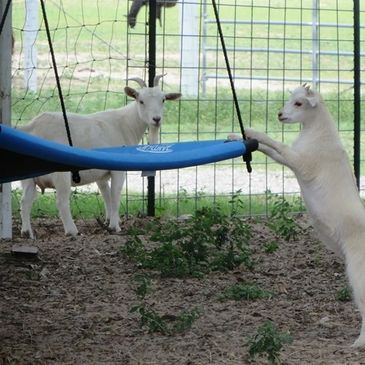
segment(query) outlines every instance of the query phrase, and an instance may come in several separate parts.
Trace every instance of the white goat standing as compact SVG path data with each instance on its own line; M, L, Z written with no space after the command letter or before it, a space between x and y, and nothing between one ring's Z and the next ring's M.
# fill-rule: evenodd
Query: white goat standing
M248 138L258 139L259 145L259 150L281 164L290 168L295 174L298 181L307 210L320 239L331 249L345 259L348 277L353 290L355 301L362 315L362 326L360 335L352 346L361 347L365 345L365 209L358 192L350 163L337 131L333 120L326 106L319 93L313 91L308 87L303 86L296 89L292 94L289 100L278 114L278 119L284 123L301 122L302 128L296 140L289 146L273 140L265 134L249 129L245 130ZM228 138L237 139L237 135L231 134Z
M159 129L163 116L163 108L165 100L175 100L181 97L181 93L163 93L158 85L160 78L164 75L157 75L154 80L154 87L147 87L144 81L139 78L129 79L136 81L142 88L138 90L126 86L124 90L127 95L135 99L135 101L119 109L108 110L87 115L68 113L68 120L73 143L75 147L90 148L139 144L147 128L149 128L149 143L159 143ZM36 185L38 185L43 193L46 188L56 188L56 202L66 235L77 235L78 231L71 214L70 207L70 200L71 186L78 186L96 182L104 199L106 219L110 229L117 232L121 230L119 224L119 215L120 197L125 178L125 171L84 170L80 172L81 181L77 184L72 181L71 172L57 172L42 176L21 181L23 192L21 203L22 236L34 238L30 220L32 203L36 195ZM46 112L34 118L30 124L21 128L25 132L50 140L61 143L68 144L67 136L62 113L58 112Z

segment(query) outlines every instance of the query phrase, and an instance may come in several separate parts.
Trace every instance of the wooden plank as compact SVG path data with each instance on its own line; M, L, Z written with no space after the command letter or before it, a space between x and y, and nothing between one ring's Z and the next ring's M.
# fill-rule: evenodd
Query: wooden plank
M11 252L13 255L20 256L28 256L33 257L38 255L38 248L35 246L24 245L14 244L12 247Z

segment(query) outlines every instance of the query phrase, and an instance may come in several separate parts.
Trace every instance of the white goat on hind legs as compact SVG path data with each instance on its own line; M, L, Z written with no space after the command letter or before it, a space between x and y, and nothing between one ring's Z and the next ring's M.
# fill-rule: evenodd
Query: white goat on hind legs
M360 335L352 346L361 347L365 345L365 209L358 192L350 163L337 131L333 120L320 94L303 85L295 90L286 104L278 114L278 119L284 123L301 122L302 128L296 140L289 146L273 140L265 134L250 129L246 131L248 138L258 139L259 145L259 150L276 161L290 168L296 175L308 213L313 222L313 226L322 241L332 250L345 259L348 277L353 290L354 298L362 316L362 326ZM229 138L237 140L238 136L231 134Z
M149 128L149 143L159 143L159 128L162 122L163 114L163 108L165 100L175 100L181 97L180 93L163 93L158 85L161 75L155 77L154 87L147 87L144 81L138 78L133 78L142 88L137 90L127 86L124 90L127 95L135 99L135 101L119 109L108 110L87 115L68 113L68 119L73 143L75 147L90 148L139 144L147 128ZM119 215L120 197L125 178L125 172L119 171L88 170L80 172L81 182L76 184L72 180L70 172L58 172L22 181L23 194L21 202L22 236L34 238L30 220L31 209L33 201L36 195L36 184L43 191L47 188L56 188L57 200L57 205L66 235L77 235L78 231L71 214L70 207L70 201L71 186L78 186L96 182L104 199L106 219L110 229L117 232L121 230L119 224ZM61 143L68 144L62 113L58 112L46 112L33 119L31 123L21 129L26 132L46 139Z

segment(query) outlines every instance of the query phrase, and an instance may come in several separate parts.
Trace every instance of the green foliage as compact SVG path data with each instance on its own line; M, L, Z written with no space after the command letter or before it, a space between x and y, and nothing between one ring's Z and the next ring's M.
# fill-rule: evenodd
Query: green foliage
M158 332L162 334L169 334L170 332L169 328L168 328L167 324L155 310L147 306L147 305L143 303L133 306L130 311L132 313L138 313L140 317L140 327L148 327L149 332L152 333Z
M272 293L268 291L261 289L257 285L253 284L246 284L240 283L231 286L225 289L220 296L220 300L249 300L266 299L272 297Z
M133 230L129 230L128 233L128 240L125 245L121 247L121 252L128 257L132 258L137 262L142 265L146 262L147 258L147 253L140 237Z
M351 301L352 299L352 291L350 287L346 286L337 291L336 295L336 299L340 301L346 302L347 301Z
M172 330L171 330L173 334L177 333L181 333L184 332L192 327L193 323L200 317L200 312L198 308L194 308L190 311L186 310L181 312L177 317L172 326Z
M231 270L243 264L250 269L253 265L248 244L251 236L250 227L235 216L228 216L222 213L218 205L213 208L205 207L196 211L194 215L185 221L180 222L171 220L165 223L158 222L146 234L145 238L157 244L155 248L149 250L145 248L139 235L129 232L129 239L121 249L123 253L143 268L158 270L163 277L182 277L193 276L198 277L210 271L224 271Z
M136 286L135 286L134 290L137 295L141 300L145 299L146 295L151 292L151 278L147 275L143 273L138 273L134 275L133 280Z
M140 303L140 304L133 306L130 311L132 313L138 313L140 317L140 326L148 328L149 333L160 333L166 335L175 335L186 331L191 328L196 319L198 319L200 315L199 309L195 308L189 311L187 310L183 311L176 316L174 315L166 315L162 316L157 313L152 307L144 303Z
M139 315L141 327L147 327L150 333L155 333L157 332L166 335L172 335L183 332L190 329L195 320L199 318L200 312L197 308L193 308L191 311L186 310L177 315L165 315L161 316L151 305L147 304L146 297L152 291L151 286L152 282L150 276L144 273L137 273L132 277L133 285L133 289L139 299L139 303L133 306L130 310L131 313L136 313Z
M272 202L272 208L270 216L268 225L274 232L288 241L297 238L300 233L301 233L301 229L295 221L291 215L293 208L291 204L283 197L275 195L272 195L268 197Z
M281 363L280 358L280 352L285 344L288 344L292 342L292 339L289 333L284 333L280 332L272 321L266 321L258 330L256 335L249 339L249 353L251 357L260 356L266 356L269 361L272 365L277 365Z
M264 246L264 251L267 253L272 253L276 252L279 248L279 246L277 242L275 241L271 241L267 243Z

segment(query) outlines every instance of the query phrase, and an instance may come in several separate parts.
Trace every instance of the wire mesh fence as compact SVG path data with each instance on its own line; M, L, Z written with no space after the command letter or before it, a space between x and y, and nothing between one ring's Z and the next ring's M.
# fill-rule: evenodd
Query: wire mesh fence
M283 0L218 0L218 8L244 124L265 132L286 143L292 142L298 132L299 126L284 126L277 121L277 112L288 97L288 91L307 81L320 91L328 104L350 157L354 160L354 51L353 3L348 1L302 0L294 3ZM129 77L137 76L147 79L149 42L147 2L110 0L106 2L96 1L47 0L46 7L67 112L91 113L110 108L118 108L129 102L123 91ZM174 2L157 1L158 16L156 31L156 73L165 75L162 84L164 91L182 91L183 97L180 101L166 105L164 121L161 130L161 142L214 139L225 139L228 133L240 131L211 2L191 0ZM187 213L208 202L240 200L242 213L247 215L260 214L267 212L270 194L299 195L299 188L291 171L280 166L256 152L253 157L253 173L248 175L241 158L190 168L156 172L156 206L159 213L167 212L178 215ZM13 32L15 40L12 65L12 125L19 126L27 123L42 111L60 111L60 103L42 17L37 0L13 0ZM129 172L123 194L121 212L146 211L146 179L139 173ZM133 5L140 4L134 22L128 15ZM359 151L360 171L364 171L364 151ZM86 191L98 197L95 186L87 186ZM76 188L73 199L77 199L85 188ZM360 24L365 24L365 11L360 11ZM361 193L365 192L365 180L360 178ZM82 216L86 208L76 204L76 208ZM360 26L360 39L364 39L365 27ZM364 54L360 53L361 69L364 69ZM19 194L15 194L15 205L19 199ZM359 140L364 143L364 132ZM17 189L20 185L15 183L12 188Z

